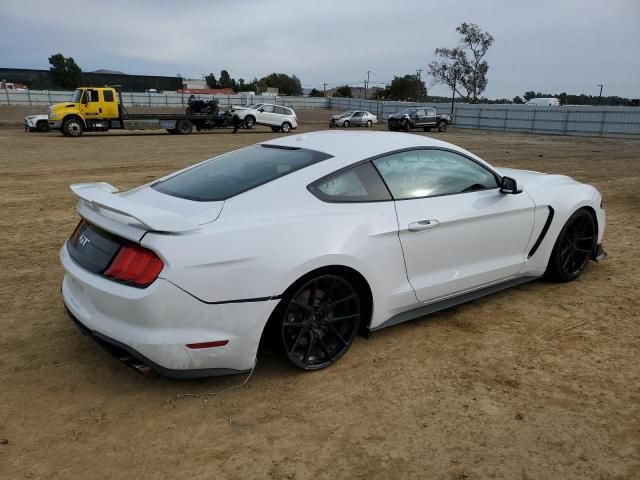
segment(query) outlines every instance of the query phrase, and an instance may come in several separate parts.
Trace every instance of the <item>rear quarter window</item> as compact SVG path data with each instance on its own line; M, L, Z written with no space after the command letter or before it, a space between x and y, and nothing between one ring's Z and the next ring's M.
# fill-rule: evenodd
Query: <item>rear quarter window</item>
M168 195L195 201L221 201L262 185L321 161L331 158L330 154L308 149L271 146L262 144L249 147L217 157L167 179L153 184L151 188Z
M366 162L357 166L337 172L321 179L308 186L308 188L315 196L324 201L335 203L372 202L391 200L391 196L382 179L377 171L370 162Z

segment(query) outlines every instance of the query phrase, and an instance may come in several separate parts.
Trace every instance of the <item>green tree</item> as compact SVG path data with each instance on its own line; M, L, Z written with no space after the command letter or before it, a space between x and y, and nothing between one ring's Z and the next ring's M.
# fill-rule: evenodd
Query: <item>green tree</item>
M419 79L416 75L405 75L401 77L395 76L394 77L391 84L386 87L383 94L384 98L398 100L423 101L426 97L427 93L427 89L424 82Z
M536 98L536 93L533 91L528 91L524 93L523 98L527 101L532 100L530 99Z
M221 70L219 79L219 83L220 87L218 88L233 88L235 83L235 82L230 76L229 72L226 70Z
M52 55L48 58L54 82L61 87L71 89L75 89L81 84L82 78L82 71L72 57L65 57L60 53Z
M262 92L269 88L278 88L280 94L293 96L302 94L302 88L300 80L294 75L289 76L289 75L282 73L273 73L262 78L257 82L258 90Z
M340 97L351 98L352 96L352 91L349 85L344 85L340 87L339 87L335 90L334 95L336 97Z
M309 96L312 97L323 97L325 96L324 92L319 90L315 88L314 88L310 91Z
M475 103L486 88L488 82L487 75L489 67L484 58L488 50L494 42L493 36L487 32L483 32L478 25L474 24L463 23L455 29L460 35L459 46L454 48L436 48L435 55L440 58L429 63L429 73L434 79L436 83L446 84L453 89L461 96L466 96L470 103ZM459 92L464 89L464 95Z
M219 82L217 80L214 74L213 73L209 73L206 77L205 75L205 80L207 84L208 87L212 89L216 89L220 88Z
M513 103L516 104L523 104L524 102L520 96L517 96L513 98Z

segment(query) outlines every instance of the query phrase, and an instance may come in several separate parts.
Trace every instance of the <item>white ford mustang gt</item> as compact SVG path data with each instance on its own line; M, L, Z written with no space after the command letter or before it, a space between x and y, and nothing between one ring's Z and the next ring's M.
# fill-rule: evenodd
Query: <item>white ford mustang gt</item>
M348 349L358 332L367 333L543 276L567 282L580 276L589 260L602 260L606 255L601 245L606 218L597 189L564 176L494 167L462 148L423 136L383 132L323 132L274 139L216 157L122 194L108 183L75 184L70 187L79 198L77 209L82 220L59 253L65 272L62 288L65 305L81 330L122 358L172 377L195 377L243 372L253 368L262 334L272 331L289 361L303 369L319 369L335 363Z

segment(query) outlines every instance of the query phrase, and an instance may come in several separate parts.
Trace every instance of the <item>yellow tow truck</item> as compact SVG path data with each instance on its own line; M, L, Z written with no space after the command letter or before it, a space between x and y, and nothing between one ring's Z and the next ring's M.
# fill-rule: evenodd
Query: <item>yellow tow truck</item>
M51 105L48 112L48 119L50 130L58 130L67 137L79 137L84 132L105 132L111 129L137 130L156 129L165 129L172 134L190 134L195 126L199 130L213 128L215 115L178 113L172 114L132 114L127 112L123 104L120 90L116 85L107 87L82 87L75 90L70 101Z

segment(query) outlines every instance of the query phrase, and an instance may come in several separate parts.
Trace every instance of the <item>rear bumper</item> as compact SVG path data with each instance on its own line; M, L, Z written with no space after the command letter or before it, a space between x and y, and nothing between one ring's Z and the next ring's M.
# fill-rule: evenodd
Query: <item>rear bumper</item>
M74 261L64 245L59 253L65 272L62 288L64 304L83 331L102 344L106 344L126 352L162 375L174 378L190 378L243 372L251 369L255 364L258 346L263 329L278 300L240 303L207 304L197 299L166 280L159 278L147 288L141 289L120 284L85 270ZM190 349L187 344L228 340L226 345L209 348Z

